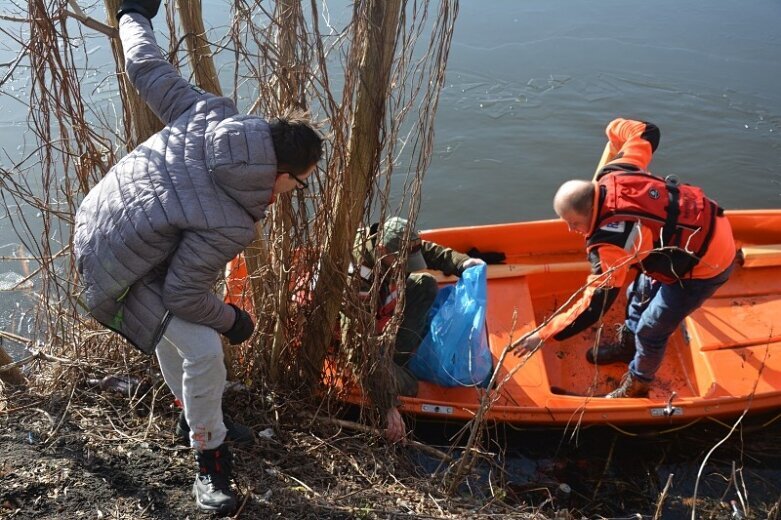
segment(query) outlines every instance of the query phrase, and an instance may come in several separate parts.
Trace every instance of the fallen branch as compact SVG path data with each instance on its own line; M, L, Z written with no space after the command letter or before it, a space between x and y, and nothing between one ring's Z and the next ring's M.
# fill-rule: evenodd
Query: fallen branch
M1 15L0 13L0 20L5 21L17 22L22 23L29 23L29 18L18 17L7 15Z
M11 358L0 345L0 380L10 385L19 386L26 384L26 379L22 372L19 369L16 363L12 362Z
M362 424L350 421L328 417L317 416L306 413L299 414L305 418L314 420L326 424L334 425L343 428L379 436L383 436L383 432L375 428ZM427 454L442 460L443 461L449 463L454 460L451 456L433 447L413 440L407 439L404 443Z
M12 374L18 371L18 367L25 365L34 360L41 359L46 361L59 363L68 366L83 366L83 364L72 360L47 354L39 350L32 352L29 356L13 362L0 346L0 377L7 377L6 371ZM10 339L22 344L29 348L32 343L32 341L5 331L0 331L0 338Z

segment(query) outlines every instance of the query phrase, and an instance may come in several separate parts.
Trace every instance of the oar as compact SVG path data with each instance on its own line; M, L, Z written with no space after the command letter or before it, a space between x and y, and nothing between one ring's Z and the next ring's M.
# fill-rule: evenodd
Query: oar
M487 279L497 279L519 277L536 274L563 272L576 272L588 270L590 266L589 262L582 261L578 262L567 262L540 264L503 264L487 266ZM781 244L770 244L766 245L746 246L741 247L743 259L742 264L743 268L756 268L777 266L781 265ZM458 280L456 276L445 276L440 272L431 270L426 272L434 276L439 283L452 283Z
M487 265L487 279L494 279L518 277L534 274L561 272L572 272L588 270L590 266L589 262L582 261L578 262L567 262L544 264L509 264ZM446 276L437 271L424 271L434 276L439 283L451 283L455 282L459 279L454 276Z
M611 155L611 144L609 140L606 144L600 159L597 166L592 180L595 182L600 171L609 160Z

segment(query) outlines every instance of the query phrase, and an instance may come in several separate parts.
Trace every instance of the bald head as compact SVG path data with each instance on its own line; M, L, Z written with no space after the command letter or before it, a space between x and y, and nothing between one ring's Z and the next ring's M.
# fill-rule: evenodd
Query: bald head
M570 180L562 184L557 191L554 197L553 204L554 210L560 216L564 213L575 212L581 214L590 215L592 209L594 189L594 185L589 181L581 180Z
M585 234L589 231L593 202L595 186L592 182L583 180L571 180L562 184L555 194L553 202L553 207L558 216L568 223L570 229L580 233Z

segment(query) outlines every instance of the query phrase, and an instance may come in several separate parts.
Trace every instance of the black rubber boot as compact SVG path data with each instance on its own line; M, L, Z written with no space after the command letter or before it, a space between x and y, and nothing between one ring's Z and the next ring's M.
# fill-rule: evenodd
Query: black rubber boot
M596 349L590 348L586 353L586 358L589 363L600 365L609 364L619 362L628 364L634 357L636 350L634 334L623 324L617 328L616 338L613 341L601 343Z
M607 398L625 398L646 397L648 396L651 384L632 376L631 372L626 372L619 387L605 396Z
M230 487L232 460L230 452L227 446L224 444L214 450L195 451L195 457L199 470L193 485L193 494L198 508L203 511L213 512L225 515L233 513L237 509L238 500L236 495Z
M253 430L246 426L238 423L234 423L229 417L223 415L223 421L227 430L225 441L233 443L249 445L254 443L255 437ZM181 444L189 446L190 442L189 436L190 430L183 411L181 411L179 417L175 430L175 434Z

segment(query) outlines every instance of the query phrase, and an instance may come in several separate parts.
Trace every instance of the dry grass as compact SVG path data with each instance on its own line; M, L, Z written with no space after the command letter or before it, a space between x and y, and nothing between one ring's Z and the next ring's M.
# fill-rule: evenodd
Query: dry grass
M64 514L69 518L182 518L193 515L194 507L188 491L195 473L189 449L178 445L172 432L178 412L171 407L171 398L161 384L156 384L144 395L130 397L88 388L80 381L73 387L44 396L30 390L12 394L4 399L0 419L2 431L0 474L0 512L12 518L57 518ZM468 518L480 512L480 517L532 518L532 508L509 504L495 496L476 496L464 491L448 496L441 484L442 475L427 474L417 462L415 449L389 446L372 433L354 433L334 426L302 419L298 412L307 404L290 402L287 398L242 390L228 393L225 403L229 414L261 433L255 446L233 449L236 460L236 485L243 502L236 518L256 518L277 515L283 518L385 518L398 517L441 518Z

